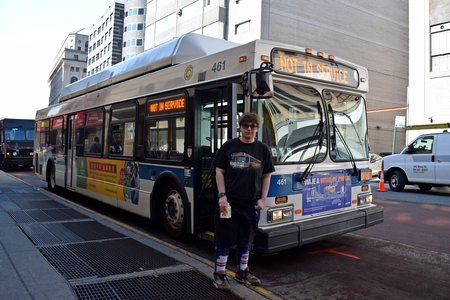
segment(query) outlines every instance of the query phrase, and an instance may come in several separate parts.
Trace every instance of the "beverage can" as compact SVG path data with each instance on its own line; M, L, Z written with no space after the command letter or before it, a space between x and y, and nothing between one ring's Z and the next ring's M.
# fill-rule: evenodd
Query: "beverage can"
M231 206L228 202L226 209L226 211L221 211L220 216L222 218L231 218Z

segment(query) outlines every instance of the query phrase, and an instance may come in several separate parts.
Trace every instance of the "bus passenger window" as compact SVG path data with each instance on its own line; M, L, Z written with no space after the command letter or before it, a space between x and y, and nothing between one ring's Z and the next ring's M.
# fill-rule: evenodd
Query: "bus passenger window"
M121 155L130 157L134 155L135 139L135 135L136 103L131 103L133 104L126 107L117 108L113 109L111 115L110 140L110 155Z
M97 110L91 111L86 113L86 121L84 131L84 135L80 134L78 138L84 138L84 154L92 154L97 156L103 152L103 146L101 142L103 139L102 131L103 132L103 110ZM79 147L77 144L77 148Z

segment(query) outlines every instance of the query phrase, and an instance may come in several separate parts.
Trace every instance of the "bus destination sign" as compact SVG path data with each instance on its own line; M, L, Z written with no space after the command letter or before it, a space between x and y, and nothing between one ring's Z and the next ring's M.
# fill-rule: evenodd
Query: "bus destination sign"
M181 97L180 98L168 99L158 101L150 102L148 105L148 110L149 114L154 114L168 112L172 112L183 111L185 108L185 99Z
M359 83L359 78L357 70L333 61L325 60L313 57L304 53L298 52L275 49L272 53L272 60L274 71L319 80L325 81L345 86L358 87Z

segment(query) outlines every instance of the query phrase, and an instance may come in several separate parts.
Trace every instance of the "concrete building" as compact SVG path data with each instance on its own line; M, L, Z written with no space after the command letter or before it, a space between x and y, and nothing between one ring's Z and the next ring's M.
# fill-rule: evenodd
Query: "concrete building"
M68 34L68 35L55 58L55 62L51 71L48 81L50 87L49 104L50 105L57 103L61 94L62 88L67 85L87 76L87 64L86 66L88 51L88 40L89 38L87 29L83 29Z
M184 0L147 0L147 12L145 36L145 49L149 49L186 32L193 32L241 43L245 43L256 39L267 39L321 50L360 64L369 68L369 83L370 89L367 100L370 148L374 152L389 152L395 146L396 151L400 150L405 143L405 129L399 127L394 141L394 124L396 116L406 117L408 73L408 0L389 1L347 0L336 1L328 0L311 1L305 0Z
M417 125L428 125L423 127L436 127L426 130L407 130L407 141L409 142L422 133L440 132L444 129L437 124L450 123L450 0L409 0L410 20L409 24L410 46L408 104L407 125L421 128Z
M125 6L123 36L122 61L127 59L140 53L144 51L145 28L146 16L146 10L147 0L125 0Z
M232 1L225 0L147 0L147 8L145 38L145 50L150 49L176 37L186 33L191 32L213 37L227 39L227 28L226 28L228 13L226 4ZM260 1L251 1L255 3Z
M90 30L89 39L89 45L87 69L88 76L94 74L117 63L122 61L122 47L123 37L124 15L124 4L117 1L110 5L103 16L94 24Z

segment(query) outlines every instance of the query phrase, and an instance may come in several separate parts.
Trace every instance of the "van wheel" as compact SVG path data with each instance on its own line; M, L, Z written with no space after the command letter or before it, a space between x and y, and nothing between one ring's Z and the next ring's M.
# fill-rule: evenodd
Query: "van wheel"
M406 177L403 172L402 172L398 170L394 170L389 179L389 183L390 189L394 191L399 192L403 191L406 183Z
M55 168L53 166L49 166L50 170L48 171L47 180L48 190L52 192L54 192L56 188L55 173Z
M187 209L186 202L185 198L182 193L176 185L172 183L168 183L165 187L162 194L163 196L163 201L161 206L162 210L162 219L164 227L167 233L172 237L178 239L184 239L187 235L187 215L186 213Z
M419 187L421 191L427 191L431 190L432 186L433 185L427 184L418 184Z

